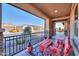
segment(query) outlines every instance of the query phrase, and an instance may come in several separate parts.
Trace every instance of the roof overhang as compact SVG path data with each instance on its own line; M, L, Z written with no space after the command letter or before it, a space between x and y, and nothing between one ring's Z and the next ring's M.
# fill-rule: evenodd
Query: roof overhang
M68 19L70 15L71 5L73 4L69 3L31 3L33 4L27 3L10 3L10 5L14 6L26 12L28 12L36 16L40 17L44 19L52 19L52 21L57 20L55 21L63 19Z

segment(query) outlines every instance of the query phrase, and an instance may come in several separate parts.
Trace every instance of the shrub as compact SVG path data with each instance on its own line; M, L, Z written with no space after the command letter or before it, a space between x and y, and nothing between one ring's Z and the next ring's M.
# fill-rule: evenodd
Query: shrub
M25 34L31 34L32 30L31 27L25 27L24 31L22 32Z
M23 40L17 40L16 43L18 45L24 44L25 42L24 38Z

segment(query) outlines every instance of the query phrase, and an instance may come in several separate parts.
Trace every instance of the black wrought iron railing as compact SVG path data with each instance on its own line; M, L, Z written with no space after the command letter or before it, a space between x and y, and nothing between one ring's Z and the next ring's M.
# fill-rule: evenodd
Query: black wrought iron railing
M12 36L8 36L3 38L4 41L3 42L4 47L3 45L4 51L4 55L7 56L11 56L16 54L22 51L27 48L27 46L30 38L32 45L34 45L42 41L43 39L44 41L44 32L37 32L35 33L30 34L32 35L28 34L23 34Z

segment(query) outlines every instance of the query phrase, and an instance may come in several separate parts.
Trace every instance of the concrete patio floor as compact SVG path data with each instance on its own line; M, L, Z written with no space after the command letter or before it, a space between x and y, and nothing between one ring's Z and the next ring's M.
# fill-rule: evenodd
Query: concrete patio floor
M37 56L42 56L44 55L40 52L39 47L40 43L41 45L41 42L36 44L33 46L33 54ZM59 39L64 40L65 38L64 32L56 32L56 35L52 37L54 37L52 40L52 41L55 40ZM32 56L26 51L28 50L23 50L23 51L13 56Z

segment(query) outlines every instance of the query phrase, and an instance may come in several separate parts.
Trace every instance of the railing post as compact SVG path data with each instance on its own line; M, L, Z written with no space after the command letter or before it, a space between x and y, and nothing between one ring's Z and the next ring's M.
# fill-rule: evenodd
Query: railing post
M30 35L30 39L29 39L31 43L31 33L28 35Z

